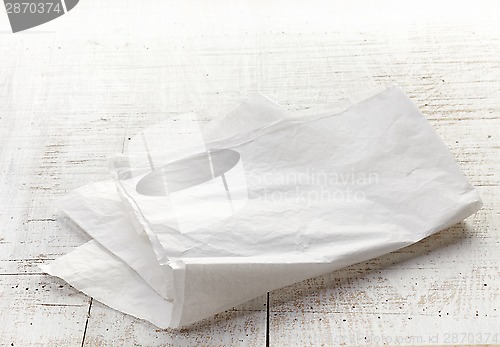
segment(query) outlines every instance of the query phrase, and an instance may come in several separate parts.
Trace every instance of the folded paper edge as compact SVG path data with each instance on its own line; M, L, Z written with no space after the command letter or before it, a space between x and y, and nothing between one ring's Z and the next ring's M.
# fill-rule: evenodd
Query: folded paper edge
M118 258L99 245L96 241L92 240L68 253L47 264L42 264L38 267L46 273L59 278L65 281L78 290L111 308L130 315L140 319L146 320L163 329L172 327L173 304L165 300L157 293L133 270ZM110 269L114 270L114 278L110 278ZM111 279L116 282L110 284Z

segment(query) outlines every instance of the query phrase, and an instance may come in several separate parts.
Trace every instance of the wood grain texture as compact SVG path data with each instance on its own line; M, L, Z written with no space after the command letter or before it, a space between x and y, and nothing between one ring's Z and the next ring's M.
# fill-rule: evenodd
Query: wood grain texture
M135 346L229 346L234 345L271 346L406 344L491 343L495 333L500 344L499 195L500 33L495 2L478 2L324 1L312 3L295 1L253 2L106 1L86 0L65 16L25 33L10 34L6 16L0 14L0 345ZM269 308L265 296L182 331L164 331L99 304L59 280L42 274L36 265L66 253L89 239L54 206L58 198L80 185L107 178L106 157L123 150L129 138L145 127L169 117L182 117L183 112L197 112L207 119L220 109L256 91L262 91L292 111L326 105L359 90L383 83L399 84L419 106L483 196L484 208L466 221L403 250L270 293Z

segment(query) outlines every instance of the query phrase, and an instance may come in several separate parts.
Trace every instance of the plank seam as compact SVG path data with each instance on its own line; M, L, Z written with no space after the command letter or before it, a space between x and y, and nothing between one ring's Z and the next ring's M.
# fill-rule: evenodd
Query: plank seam
M82 339L81 347L83 347L85 342L86 334L89 320L91 312L92 302L93 304L93 299L91 296L90 300L89 307L87 314L87 316L84 331Z
M267 292L266 305L267 312L266 317L266 347L269 347L270 345L270 325L269 321L270 317L270 309L269 305L270 301L270 294L271 293Z

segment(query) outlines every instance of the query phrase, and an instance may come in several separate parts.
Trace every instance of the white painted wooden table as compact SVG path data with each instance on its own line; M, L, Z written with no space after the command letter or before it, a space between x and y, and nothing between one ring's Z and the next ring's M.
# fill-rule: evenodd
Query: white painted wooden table
M411 2L391 1L313 2L286 1L250 3L215 1L209 3L159 0L83 0L75 9L59 19L23 33L10 34L6 14L0 13L0 345L15 346L216 346L245 345L249 346L407 344L489 343L500 342L499 198L500 26L497 22L499 7L493 2ZM206 107L233 103L252 92L260 90L293 111L332 102L349 93L379 83L397 83L411 96L436 129L482 195L485 207L475 216L420 243L391 254L274 292L182 331L159 330L152 325L110 309L70 287L62 281L43 274L36 266L66 253L90 239L55 207L53 203L67 192L86 183L108 178L105 157L122 150L127 139L144 127L188 111L211 113Z

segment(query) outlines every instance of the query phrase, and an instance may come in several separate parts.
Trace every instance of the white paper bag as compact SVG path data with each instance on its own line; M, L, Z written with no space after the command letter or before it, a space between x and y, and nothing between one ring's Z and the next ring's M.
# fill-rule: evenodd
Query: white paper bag
M65 202L65 212L105 248L90 243L43 268L48 272L65 279L77 288L113 307L164 327L176 327L192 323L277 288L387 253L413 243L462 220L479 209L481 204L477 191L470 185L448 150L412 102L398 88L390 87L342 110L296 118L263 96L248 100L219 122L220 126L190 129L185 137L190 140L174 142L162 134L161 126L135 137L135 144L127 154L112 158L111 165L118 191L114 191L110 182L91 185L78 190ZM99 254L104 259L113 259L113 269L120 268L122 284L132 287L124 303L111 296L113 281L91 285L87 279L93 271L105 272L103 262L93 263L89 254ZM166 303L138 308L144 296ZM78 276L78 266L86 275Z

